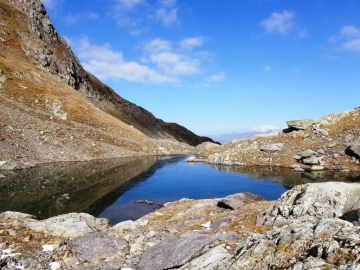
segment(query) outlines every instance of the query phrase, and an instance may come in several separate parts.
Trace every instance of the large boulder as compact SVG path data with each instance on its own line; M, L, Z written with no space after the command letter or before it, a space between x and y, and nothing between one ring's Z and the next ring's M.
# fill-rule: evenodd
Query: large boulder
M139 270L153 270L177 268L190 262L192 259L202 255L208 250L208 247L218 242L218 241L226 239L226 235L220 234L208 234L194 231L190 231L180 236L171 237L149 248L147 248L141 257L139 263Z
M252 202L266 200L265 198L259 195L254 194L250 192L246 192L244 193L239 193L231 195L228 196L218 201L218 206L221 207L233 210L239 207Z
M276 143L274 144L269 144L262 147L261 146L261 151L268 152L274 152L281 151L284 146L284 144L282 143Z
M276 225L289 224L296 221L318 222L320 219L327 218L341 217L349 212L360 208L360 184L356 183L328 182L323 183L316 183L300 185L283 194L277 202L264 213L258 217L257 222L258 225Z
M299 130L304 130L311 126L315 123L315 121L311 119L306 119L302 120L290 120L286 122L289 128Z
M35 231L44 233L49 235L63 237L75 237L82 236L88 233L92 232L105 230L109 228L110 224L109 220L102 218L96 218L91 215L84 213L69 213L38 221L39 220L35 220L25 221L23 225Z

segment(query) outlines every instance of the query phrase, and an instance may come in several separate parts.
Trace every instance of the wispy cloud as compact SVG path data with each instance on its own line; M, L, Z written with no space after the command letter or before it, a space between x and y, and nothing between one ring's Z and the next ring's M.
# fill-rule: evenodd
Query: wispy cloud
M161 21L164 25L169 26L177 22L178 22L177 11L176 4L176 0L164 0L160 1L160 6L155 12L155 17L157 21Z
M133 9L137 6L144 3L146 1L144 0L116 0L116 4L117 8L121 9L122 10L129 10Z
M331 37L329 38L329 42L335 44L340 42L340 45L341 49L351 52L360 53L360 28L358 28L353 25L344 25L340 30L339 34Z
M225 78L226 77L225 72L222 71L217 74L213 75L208 78L208 81L216 82L223 81Z
M58 0L43 0L40 2L42 2L44 6L48 9L54 9L58 3Z
M202 43L202 37L195 37L197 38L184 39L178 42L172 42L167 40L161 39L155 39L147 42L142 45L144 55L142 59L144 63L149 63L153 64L160 70L166 74L170 76L177 76L194 74L200 72L200 67L202 59L194 56L192 49L196 46L200 46Z
M267 73L271 73L272 69L273 68L269 65L264 66L262 67L263 71Z
M177 78L165 75L145 65L142 65L133 61L124 61L122 52L113 50L109 44L97 45L91 44L86 38L75 42L68 40L75 50L85 69L89 71L101 79L106 80L110 79L117 80L121 79L134 82L153 83L172 83L177 82Z
M279 130L279 128L273 125L266 125L258 127L253 127L248 130L259 132L265 133L266 132L274 131Z
M270 17L263 20L260 23L267 33L272 33L277 32L282 34L286 34L292 30L293 23L294 13L284 10L283 12L279 13L276 12L272 13Z
M81 17L77 16L71 14L67 14L69 15L66 15L63 19L67 25L72 25L76 23L76 22L80 20L80 18Z

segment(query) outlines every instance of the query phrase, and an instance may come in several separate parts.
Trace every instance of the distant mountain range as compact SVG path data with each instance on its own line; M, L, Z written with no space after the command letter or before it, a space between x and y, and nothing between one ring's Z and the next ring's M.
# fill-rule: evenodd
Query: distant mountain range
M210 136L214 141L219 142L222 144L227 142L231 140L238 139L248 138L254 135L261 134L265 134L278 131L279 130L268 130L270 131L263 132L257 131L253 131L237 132L233 132L229 134L222 134L214 136Z

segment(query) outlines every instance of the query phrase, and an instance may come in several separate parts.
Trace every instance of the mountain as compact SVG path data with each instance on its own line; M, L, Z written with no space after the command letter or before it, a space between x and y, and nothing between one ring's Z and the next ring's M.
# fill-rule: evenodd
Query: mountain
M185 154L193 151L193 147L203 142L212 141L210 138L198 136L182 126L175 123L167 123L155 117L152 113L121 97L113 90L84 69L63 37L58 34L40 0L1 0L0 9L0 164L6 163L10 166L62 160L80 160L135 155Z

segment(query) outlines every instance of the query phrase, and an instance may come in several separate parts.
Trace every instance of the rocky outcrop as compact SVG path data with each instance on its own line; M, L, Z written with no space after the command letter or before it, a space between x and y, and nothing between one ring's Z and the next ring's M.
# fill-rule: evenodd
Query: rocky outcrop
M144 269L148 270L169 269L245 269L287 269L291 270L330 269L360 269L360 228L355 220L359 220L359 184L335 183L308 184L296 187L285 193L276 203L263 201L249 202L232 210L219 207L219 202L225 199L197 200L182 199L176 202L168 203L162 208L143 217L136 221L124 221L112 227L104 225L101 220L85 218L92 224L102 224L89 232L80 232L66 237L60 236L42 241L43 233L27 229L29 222L42 224L25 214L7 212L0 215L2 250L1 265L9 267L13 266L47 269L52 265L68 269ZM47 237L53 237L59 225L59 218L53 218L52 224L47 221L48 226L46 232ZM81 214L70 214L69 220L79 220L84 218ZM7 244L10 240L14 242L11 247ZM242 194L251 198L254 194ZM37 249L42 245L42 250Z
M359 148L358 136L360 135L358 127L360 123L360 108L352 110L341 113L330 114L323 117L316 121L310 119L295 121L296 120L288 121L289 128L280 132L263 135L256 135L246 139L233 140L221 145L216 145L209 143L205 143L197 146L195 152L195 157L190 160L193 162L204 162L215 164L242 166L250 165L290 167L299 172L309 171L334 170L347 171L351 170L356 171L360 171Z
M21 11L26 14L25 21L30 32L23 29L12 29L18 32L21 39L21 48L29 59L47 70L65 83L73 88L91 103L103 111L119 119L125 123L132 126L148 136L155 139L169 139L186 143L192 146L208 141L212 142L212 138L198 136L181 125L174 123L168 123L157 118L151 113L145 109L140 107L135 104L124 99L115 93L115 91L101 82L93 75L84 70L80 63L71 50L64 38L61 37L52 24L49 17L40 0L6 0ZM63 112L60 117L64 117Z
M218 206L220 207L227 208L233 210L239 207L252 202L267 200L264 197L254 194L250 192L246 192L244 193L239 193L232 195L226 197L218 201Z
M317 183L300 185L283 194L279 200L261 216L258 219L257 224L266 225L272 225L276 226L285 224L289 224L296 221L310 222L314 223L324 218L339 218L354 210L360 209L360 185L358 184L341 183L333 182L328 182L324 183Z
M311 119L306 119L304 120L290 120L286 122L289 128L292 129L301 130L305 130L311 126L315 123L315 121Z

